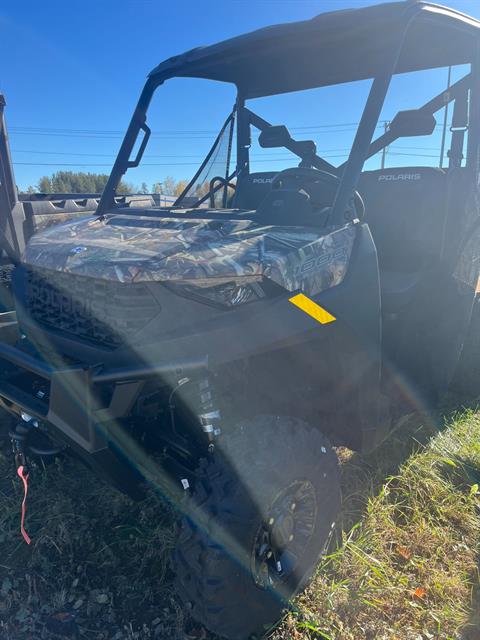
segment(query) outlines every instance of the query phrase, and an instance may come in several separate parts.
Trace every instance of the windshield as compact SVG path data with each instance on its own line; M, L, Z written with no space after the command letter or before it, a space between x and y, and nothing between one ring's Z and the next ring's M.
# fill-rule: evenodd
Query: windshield
M163 120L156 114L166 108L149 108L148 122L152 129L151 144L155 145L161 140L162 148L158 147L164 157L171 153L174 159L170 173L175 174L172 179L156 175L150 179L156 185L162 185L162 193L175 197L174 207L179 208L224 208L232 204L243 152L248 154L248 172L275 172L302 164L326 171L335 172L335 166L347 159L362 112L372 84L371 80L347 83L338 87L326 87L250 100L245 104L238 98L232 110L231 93L219 90L217 82L174 79L169 81L157 91L163 104L165 99L181 105L171 114L178 129L167 134ZM217 93L216 112L210 120L218 119L219 104L224 104L226 117L214 136L212 129L194 129L193 119L207 114L195 112L205 93L213 89ZM201 139L207 139L210 134L211 146L204 151L203 160L191 176L176 166L191 164L191 152L201 148ZM287 136L281 139L265 141L266 130L273 125L288 126ZM190 101L180 101L181 91L190 93ZM152 166L149 159L154 157L149 149L147 167ZM239 126L239 114L243 115L243 126ZM185 139L189 139L190 149L185 146ZM176 155L185 148L185 156ZM187 83L188 91L182 88L182 83ZM175 94L169 86L175 84ZM262 131L264 139L260 145ZM142 172L141 180L146 181Z
M313 168L340 177L348 160L372 83L371 79L251 100L246 105L240 99L225 119L199 167L189 179L183 174L175 180L169 177L157 183L166 185L166 196L174 196L174 208L197 208L222 209L244 205L246 200L235 196L236 189L250 175L260 175L256 180L270 182L277 173L289 167ZM393 166L443 166L458 154L459 135L452 135L464 126L468 108L467 86L463 78L468 78L469 65L444 69L433 69L394 76L382 113L375 126L373 140L367 155L365 169L372 170ZM183 143L178 130L176 140L173 136L162 139L163 146ZM399 90L403 94L400 111L394 112L392 103L398 108ZM404 91L405 86L417 86L417 91L408 93ZM256 208L256 202L249 202L249 208ZM463 137L465 143L468 135L466 128ZM190 144L198 144L193 135ZM465 162L463 155L460 164Z
M238 93L232 110L232 86L212 81L177 78L169 80L161 88L147 84L139 102L139 110L144 112L143 137L138 129L139 119L132 120L132 138L129 130L111 175L98 210L102 211L113 204L114 190L127 169L139 169L143 185L147 185L144 171L149 172L154 192L169 197L167 206L185 210L198 208L211 209L257 210L264 199L275 176L287 169L319 170L337 179L330 181L329 195L307 194L316 211L333 205L332 216L338 221L344 220L361 172L395 166L451 166L465 161L460 150L469 136L464 124L468 108L468 65L436 69L393 75L382 111L365 107L382 78L363 80L246 100ZM148 158L174 158L174 162L140 163L148 142L149 146ZM203 101L207 81L209 95L216 98L209 111ZM148 108L154 94L161 98L161 108ZM164 130L165 112L178 129ZM211 125L216 119L218 129L195 129L194 121L203 127ZM258 188L254 198L251 186L264 184L266 188ZM197 169L189 176L185 167L197 165ZM200 166L192 160L203 156ZM157 166L169 167L159 174Z

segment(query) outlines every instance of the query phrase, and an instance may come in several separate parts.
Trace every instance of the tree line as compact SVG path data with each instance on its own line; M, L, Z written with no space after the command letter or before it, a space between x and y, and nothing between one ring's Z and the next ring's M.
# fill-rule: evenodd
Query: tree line
M25 193L102 193L108 179L108 174L103 174L87 172L59 171L49 176L42 176L36 185L29 186ZM158 193L178 197L184 190L188 184L188 180L177 180L171 176L166 176L163 181L155 182L150 187L144 181L139 187L122 180L117 190L117 194L148 193Z

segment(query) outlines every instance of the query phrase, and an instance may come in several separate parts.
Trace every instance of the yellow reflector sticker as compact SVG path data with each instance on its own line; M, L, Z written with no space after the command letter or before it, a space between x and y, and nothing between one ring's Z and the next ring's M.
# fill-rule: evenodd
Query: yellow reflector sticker
M322 324L326 324L334 321L337 319L325 309L313 301L303 294L298 294L289 299L290 302Z

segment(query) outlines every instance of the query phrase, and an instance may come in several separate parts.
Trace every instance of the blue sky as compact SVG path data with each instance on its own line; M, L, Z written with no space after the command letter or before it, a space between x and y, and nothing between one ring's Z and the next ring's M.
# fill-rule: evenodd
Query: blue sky
M4 0L0 6L1 52L0 87L7 99L7 120L17 182L22 189L37 182L40 176L62 169L109 172L147 72L163 59L199 45L210 43L273 23L305 19L324 11L373 4L370 0L181 0L174 2L156 0L45 0L41 2ZM192 175L233 103L234 94L231 86L182 79L172 81L160 89L152 106L150 120L156 133L146 152L145 166L127 175L127 180L139 185L144 180L149 185L171 174L178 179ZM358 121L368 85L360 84L260 100L251 105L275 124L286 123L298 138L314 137L319 149L335 163L350 145L355 128L340 126L329 131L321 130L324 123L349 123ZM445 72L441 71L430 75L424 82L415 82L415 93L407 91L406 79L398 78L383 117L391 118L398 109L417 106L437 89L441 90L446 82ZM283 168L285 153L253 148L256 169ZM400 162L400 154L421 153L428 157L434 141L420 139L410 143L406 141L389 158L390 162ZM480 0L450 0L449 6L480 17Z

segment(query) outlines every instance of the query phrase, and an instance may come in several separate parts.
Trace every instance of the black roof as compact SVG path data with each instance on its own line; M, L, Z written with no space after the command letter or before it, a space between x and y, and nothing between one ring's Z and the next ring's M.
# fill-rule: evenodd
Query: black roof
M418 11L409 29L396 72L404 72L464 63L472 60L475 37L479 34L480 21L451 9L419 0L386 3L357 9L349 9L321 14L309 20L266 27L210 46L200 47L162 62L149 74L161 80L171 77L188 77L212 79L236 84L246 98L256 97L370 78L381 72L385 57L391 50L395 35L404 29L408 11L415 7Z

